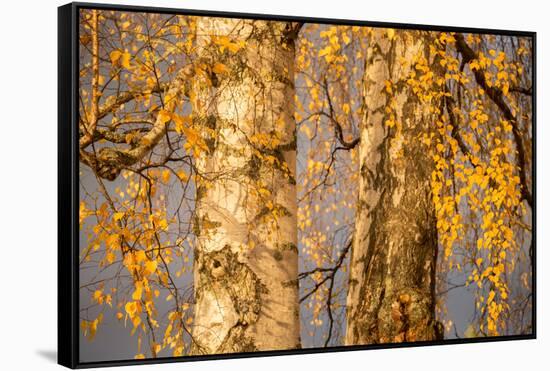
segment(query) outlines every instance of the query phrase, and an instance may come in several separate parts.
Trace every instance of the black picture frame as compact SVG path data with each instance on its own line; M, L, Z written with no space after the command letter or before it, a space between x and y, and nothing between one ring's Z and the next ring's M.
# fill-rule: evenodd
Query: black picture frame
M318 353L378 349L518 340L536 339L537 328L536 273L536 115L537 110L536 93L536 32L478 28L456 27L322 18L196 10L122 5L112 5L74 2L58 7L58 363L69 368L83 368L179 362ZM185 15L317 23L322 24L382 27L401 29L492 34L527 37L532 39L532 82L533 106L532 138L533 142L532 159L533 208L532 213L533 232L532 237L534 247L532 273L532 333L527 335L518 335L445 340L425 342L414 342L299 349L197 356L169 357L150 359L135 359L94 362L79 362L79 288L78 260L79 252L79 204L78 99L79 78L78 69L78 13L80 9L90 9L153 13L164 13Z

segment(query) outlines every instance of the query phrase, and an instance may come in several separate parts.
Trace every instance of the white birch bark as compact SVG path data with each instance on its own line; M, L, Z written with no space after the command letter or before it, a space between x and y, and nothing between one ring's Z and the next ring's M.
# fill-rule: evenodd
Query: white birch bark
M193 353L200 354L287 349L300 347L298 288L297 283L298 266L295 181L296 151L294 112L294 42L287 35L291 25L286 23L216 18L200 18L197 25L197 44L204 49L199 52L202 57L198 64L202 71L193 86L195 119L200 121L208 149L197 162L198 178L195 230L198 240L195 252L195 317L192 332L194 340ZM212 42L212 36L228 37L231 42L244 42L243 47L236 51L227 50ZM273 146L270 142L274 137L280 142ZM269 139L268 143L260 143L263 136Z

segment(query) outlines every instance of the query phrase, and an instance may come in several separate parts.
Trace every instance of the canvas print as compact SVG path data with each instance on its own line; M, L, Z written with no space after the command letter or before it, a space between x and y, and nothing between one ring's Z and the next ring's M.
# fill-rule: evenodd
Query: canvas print
M276 20L84 8L78 9L79 284L79 362L93 362L377 345L412 344L533 334L533 82L533 37L510 33L474 33Z

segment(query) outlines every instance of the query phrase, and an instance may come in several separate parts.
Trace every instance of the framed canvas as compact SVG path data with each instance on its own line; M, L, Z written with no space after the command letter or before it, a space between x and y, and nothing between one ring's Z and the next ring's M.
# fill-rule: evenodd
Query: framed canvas
M535 236L536 36L534 32L436 26L81 3L72 3L59 8L59 153L58 340L59 364L74 368L494 341L532 339L536 336Z

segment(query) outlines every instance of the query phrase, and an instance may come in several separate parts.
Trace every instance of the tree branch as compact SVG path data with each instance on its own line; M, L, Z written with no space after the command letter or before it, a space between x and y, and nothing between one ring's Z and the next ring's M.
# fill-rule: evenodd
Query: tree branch
M133 100L140 96L144 95L149 94L159 93L169 88L170 84L168 83L161 83L150 90L138 91L129 91L118 95L116 99L99 107L97 115L97 122L103 118L120 107L120 106ZM82 136L79 143L81 149L83 149L90 145L94 141L95 137L95 133L91 137L86 135ZM81 117L79 121L80 127L86 127L86 124Z
M449 120L451 124L452 128L452 132L451 133L452 137L456 140L461 151L466 157L471 165L473 166L471 160L472 156L465 142L460 134L459 127L456 117L454 113L454 102L453 97L445 96L444 101L446 110L449 116Z
M505 119L512 125L512 131L515 142L518 155L518 165L520 169L519 173L521 185L521 191L522 199L526 200L530 207L533 208L533 200L532 195L527 184L526 173L526 153L522 139L522 134L519 128L517 119L505 101L503 92L497 87L488 85L484 72L476 68L473 72L477 84L483 88L491 100L493 101L503 114ZM466 42L462 34L455 34L457 51L462 55L464 64L477 59L477 54Z
M334 117L334 110L331 98L329 93L328 84L325 78L323 86L329 107L329 114L321 112L330 119L334 127L336 137L342 146L348 149L354 148L359 142L361 138L356 138L349 142L344 139L342 126L340 124Z
M301 298L299 299L300 304L318 290L325 282L330 281L327 296L327 314L329 318L329 329L328 334L325 340L324 346L327 347L331 339L334 322L332 311L332 291L333 291L336 274L343 264L348 253L351 248L353 240L350 240L340 254L336 263L333 267L318 267L312 270L300 273L298 276L299 280L317 273L329 273L321 281L317 282L312 290Z
M119 174L122 168L134 165L153 149L153 148L163 137L167 133L168 123L164 121L162 115L158 115L151 130L141 137L139 144L128 150L122 150L111 147L102 147L96 155L88 152L83 149L80 150L81 160L93 169L101 177L110 180L114 180ZM171 98L165 103L165 109L170 112L174 111L176 104L184 89L185 82L190 76L189 71L184 67L172 82L166 96Z
M302 302L310 296L320 288L324 282L325 282L329 279L334 279L335 274L339 270L343 263L347 254L351 248L352 242L350 239L350 241L343 250L340 255L336 263L333 267L319 267L309 271L299 273L298 280L303 279L311 275L319 272L323 273L327 272L331 273L327 277L327 278L322 280L318 283L315 286L309 293L300 298L300 302Z

